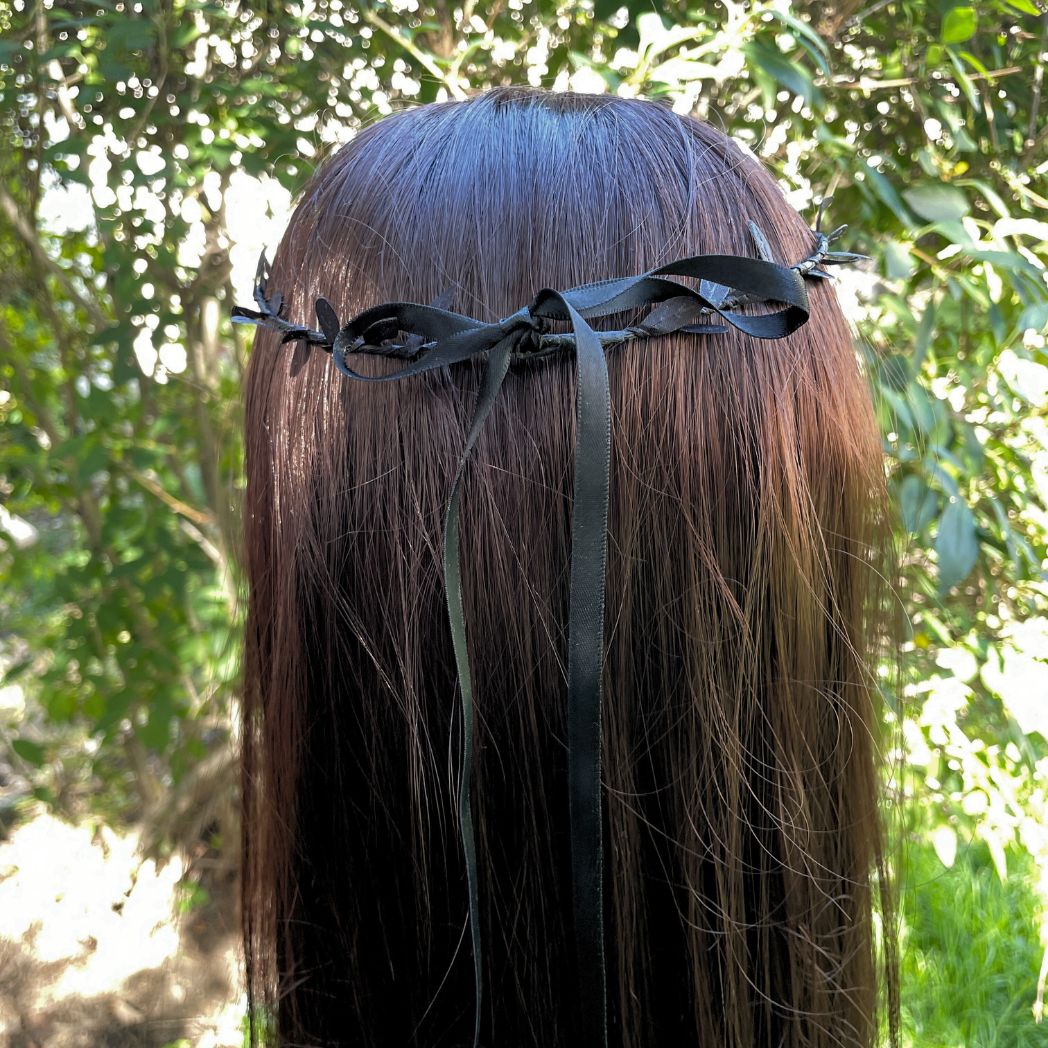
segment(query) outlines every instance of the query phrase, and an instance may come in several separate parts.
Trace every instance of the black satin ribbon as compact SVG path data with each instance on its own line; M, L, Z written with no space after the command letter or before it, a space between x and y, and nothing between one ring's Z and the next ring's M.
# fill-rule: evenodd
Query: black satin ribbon
M447 502L443 539L443 560L448 610L462 701L462 774L458 805L467 878L475 980L474 1047L479 1047L482 1021L483 967L476 848L470 795L474 701L463 606L459 534L459 488L471 452L492 409L513 358L539 352L549 319L571 323L576 355L576 438L571 540L568 689L569 801L574 920L579 1000L583 1018L584 1046L607 1045L606 978L604 953L601 764L602 673L611 426L608 373L601 338L587 321L634 308L687 299L747 334L764 339L783 338L808 319L808 299L801 272L769 261L718 254L684 258L637 276L589 283L564 291L543 289L528 306L497 322L487 323L433 306L395 301L367 309L341 327L328 302L317 301L317 316L339 371L353 379L372 382L395 381L479 356L487 360L471 424ZM351 369L346 356L356 352L382 352L368 337L386 331L410 332L426 340L418 359L391 374L365 375ZM784 303L786 308L773 313L746 316L722 308L728 288L755 299ZM711 330L694 326L695 311L663 308L663 321L647 329L647 334ZM701 281L699 292L666 277L692 277Z

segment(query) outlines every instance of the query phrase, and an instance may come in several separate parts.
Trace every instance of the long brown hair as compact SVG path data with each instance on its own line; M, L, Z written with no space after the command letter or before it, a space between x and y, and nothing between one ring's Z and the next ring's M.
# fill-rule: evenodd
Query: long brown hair
M883 1011L895 1040L894 956L878 806L876 678L885 541L882 454L869 394L831 286L811 286L812 320L785 340L761 341L740 333L669 336L608 349L613 415L604 675L605 921L611 1046L871 1047ZM337 373L329 356L258 334L246 386L248 615L243 730L243 914L254 1038L281 1045L462 1047L471 1043L473 992L465 878L456 807L461 725L439 550L444 508L477 392L480 368L467 363L391 384L352 382ZM501 88L469 99L410 108L364 128L314 176L275 255L270 286L284 294L284 315L307 324L321 295L344 317L382 301L447 299L450 308L491 322L518 309L540 289L638 273L687 254L754 254L746 219L756 221L783 262L804 258L812 236L763 168L719 131L653 101ZM473 777L485 965L483 1045L541 1047L589 1044L573 990L565 736L567 610L575 381L570 353L509 374L464 479L461 523L465 608L477 704ZM394 363L371 356L353 366L376 374ZM885 934L875 944L877 894Z

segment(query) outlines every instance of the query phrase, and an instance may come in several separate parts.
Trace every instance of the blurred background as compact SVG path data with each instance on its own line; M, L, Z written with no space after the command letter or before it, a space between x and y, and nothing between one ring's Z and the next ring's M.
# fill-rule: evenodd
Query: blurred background
M899 688L886 688L884 793L901 893L905 1043L930 1048L1048 1045L1042 1019L1048 952L1048 285L1048 16L1038 0L679 3L532 0L248 3L199 0L13 0L0 6L0 1041L10 1045L241 1048L244 1014L237 951L235 718L243 596L237 533L242 480L241 389L250 333L227 322L232 303L248 304L259 250L276 246L296 194L319 162L360 127L396 109L509 82L658 98L721 126L772 168L796 208L809 215L829 195L828 225L851 224L842 248L866 252L873 261L839 273L838 291L856 326L856 345L875 387L898 523L899 575L893 580L903 643Z

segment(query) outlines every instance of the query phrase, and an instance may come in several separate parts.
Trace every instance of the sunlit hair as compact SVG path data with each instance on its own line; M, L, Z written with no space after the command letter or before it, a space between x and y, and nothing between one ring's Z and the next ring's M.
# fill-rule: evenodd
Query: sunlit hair
M880 1025L896 1038L895 962L878 801L877 655L885 646L882 593L885 505L881 444L848 329L828 282L811 283L812 320L785 340L761 341L739 333L669 336L607 349L613 407L604 708L605 898L610 1045L632 1047L817 1048L874 1045ZM245 658L243 756L243 916L254 1038L282 1045L457 1048L471 1044L474 994L465 873L456 809L461 721L441 567L442 516L483 370L471 363L392 383L353 382L338 374L329 355L258 332L247 377L245 538L250 596ZM765 170L719 131L652 101L501 88L466 100L413 107L367 126L314 176L275 255L270 285L285 295L285 316L310 325L316 297L327 297L342 318L385 300L431 301L451 289L450 308L491 322L520 308L540 289L638 273L675 258L703 253L755 254L746 221L754 219L783 263L806 256L812 236ZM579 1014L573 960L565 731L569 538L574 439L574 361L569 353L512 369L467 470L461 511L465 607L477 705L474 780L485 969L484 1046L550 1048L594 1043ZM357 356L353 366L374 375L403 362ZM621 314L593 326L623 327Z

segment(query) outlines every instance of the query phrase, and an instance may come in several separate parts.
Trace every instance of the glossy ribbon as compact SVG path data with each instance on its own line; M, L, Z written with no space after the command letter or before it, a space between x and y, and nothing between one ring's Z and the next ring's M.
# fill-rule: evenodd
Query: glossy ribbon
M371 382L395 381L477 357L487 361L472 421L448 499L443 533L443 559L448 610L462 701L462 774L458 804L467 879L475 980L474 1047L479 1046L482 1021L483 964L476 850L470 793L474 702L463 606L459 535L459 492L467 461L501 388L512 359L541 353L545 335L547 320L570 322L576 356L576 443L571 536L568 690L569 800L574 924L579 996L586 1045L607 1045L606 982L604 953L601 764L602 671L610 450L610 404L608 374L603 346L608 334L595 331L587 321L626 310L662 304L629 336L725 330L694 322L713 313L746 334L767 340L784 337L808 319L808 301L802 272L766 260L719 255L684 258L637 276L589 283L563 292L544 288L527 307L492 324L433 306L396 302L371 307L342 326L325 300L317 301L318 319L338 370L352 379ZM383 375L363 375L349 367L346 356L358 352L384 352L368 338L393 331L409 332L423 339L416 360L399 370ZM723 307L728 301L780 301L786 308L765 315L741 315ZM700 279L700 292L667 278L675 276Z

